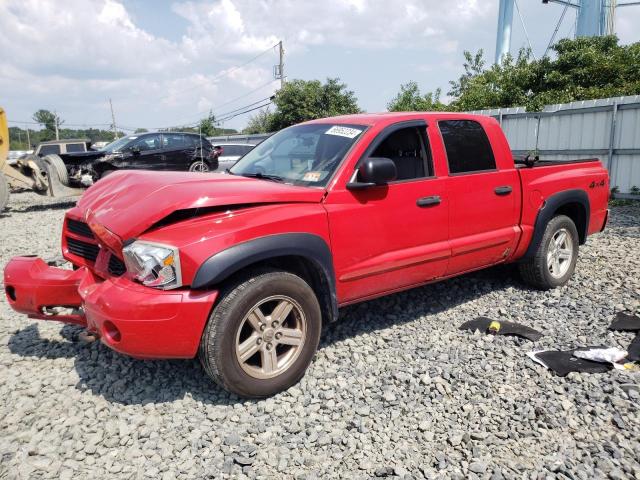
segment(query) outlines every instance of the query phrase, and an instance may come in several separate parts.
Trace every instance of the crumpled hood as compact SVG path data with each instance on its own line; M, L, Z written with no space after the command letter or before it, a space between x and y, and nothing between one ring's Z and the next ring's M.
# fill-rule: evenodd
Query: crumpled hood
M59 156L68 164L77 164L97 159L106 156L109 152L91 150L84 152L76 152L60 154Z
M215 174L168 172L120 171L116 172L101 180L87 190L77 204L89 224L97 223L119 236L122 241L138 236L150 227L173 212L187 209L252 204L285 203L319 203L324 195L324 190L314 188L293 186L270 181L222 174Z

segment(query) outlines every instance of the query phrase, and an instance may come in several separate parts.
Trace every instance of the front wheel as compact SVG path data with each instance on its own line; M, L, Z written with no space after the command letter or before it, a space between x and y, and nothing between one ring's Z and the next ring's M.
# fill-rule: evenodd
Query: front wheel
M321 328L321 313L319 304L314 292L304 280L288 272L264 270L256 272L238 283L223 296L212 312L201 340L199 358L207 374L220 385L229 391L244 397L257 398L269 396L286 389L298 382L308 367L318 346Z
M546 290L565 285L574 273L578 255L579 243L579 236L574 222L568 216L560 215L553 218L547 225L541 241L533 257L521 263L519 267L522 278L527 283L539 289Z

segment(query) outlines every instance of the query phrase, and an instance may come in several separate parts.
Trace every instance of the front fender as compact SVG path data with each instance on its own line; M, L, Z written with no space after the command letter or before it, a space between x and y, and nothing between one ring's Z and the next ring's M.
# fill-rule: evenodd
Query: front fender
M335 286L335 275L331 251L325 240L316 235L308 233L285 233L265 236L237 244L211 256L198 268L191 284L193 289L204 289L221 283L235 273L249 266L265 260L287 256L299 256L311 261L322 271L330 291L332 315L337 319L337 300Z

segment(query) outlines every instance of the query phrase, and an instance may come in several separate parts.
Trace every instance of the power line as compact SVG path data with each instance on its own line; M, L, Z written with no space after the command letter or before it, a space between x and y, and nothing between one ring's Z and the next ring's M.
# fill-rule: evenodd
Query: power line
M233 72L238 70L243 67L256 60L276 47L279 44L275 44L243 63L227 70L225 70L214 76L213 78L209 79L209 82L213 82ZM180 90L176 93L183 93L195 90L195 89L202 88L201 84L187 89ZM172 96L171 94L158 98L158 100L162 100Z
M224 106L235 102L236 101L246 97L267 86L276 81L276 79L274 79L258 87L253 90L226 102L217 106L218 109ZM189 120L179 121L175 124L179 124L186 121L186 124L197 123L202 119L202 114L197 117L189 117L192 118L196 118L198 119L193 121ZM215 115L225 115L223 114L217 114L214 110L210 111ZM238 107L240 109L250 105L246 105L242 107ZM262 100L270 98L268 97Z
M534 60L538 60L537 59L533 50L531 42L524 21L518 2L518 0L514 0L514 1L518 15L524 31L529 47L530 51L534 58Z
M64 122L64 126L86 127L101 126L111 126L111 123L101 123L91 124L85 123L81 124L69 123ZM39 122L30 121L8 120L8 122L17 124L34 125L44 125Z
M272 95L235 109L222 113L218 113L217 121L225 121L230 119L272 104ZM170 128L184 128L198 125L202 119L200 116L196 121L169 126L155 127L150 127L151 130L158 130ZM104 126L113 128L113 123L85 124L64 123L68 126L83 127L93 127ZM20 124L43 125L39 122L8 120L9 123ZM117 129L127 131L135 131L140 127L125 126L121 125ZM242 96L236 98L234 101L244 97L275 81L275 79ZM249 107L253 107L260 102L262 104L248 110ZM231 100L225 103L228 104L233 102ZM268 100L268 102L262 103Z
M268 102L253 108L231 115L231 116L220 119L220 121L226 121L232 119L236 117L265 107L273 103L274 102L270 101Z
M276 81L277 81L277 79L273 79L268 82L250 91L245 94L235 98L217 106L217 108L221 108L222 107L230 104L233 103L238 100L244 98L257 91L271 84Z
M236 112L237 111L242 110L246 108L251 107L259 103L263 102L267 100L272 100L273 96L269 96L247 105L235 109L224 113L218 114L221 117L223 117Z
M543 58L546 57L548 52L551 48L555 40L557 34L559 30L565 16L570 5L566 4L563 10L550 41L543 55Z

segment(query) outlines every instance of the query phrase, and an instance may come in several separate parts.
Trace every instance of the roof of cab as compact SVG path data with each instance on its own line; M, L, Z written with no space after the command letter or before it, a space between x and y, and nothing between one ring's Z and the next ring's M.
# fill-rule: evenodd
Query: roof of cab
M90 139L86 138L82 139L66 139L54 140L38 142L42 145L60 144L75 143L90 143Z
M450 118L461 119L473 119L475 120L488 119L489 117L473 114L453 112L383 112L381 113L368 113L344 115L313 120L304 123L327 123L342 124L365 125L371 126L379 124L389 124L404 121L417 120L422 119L427 120L435 118L442 119Z

